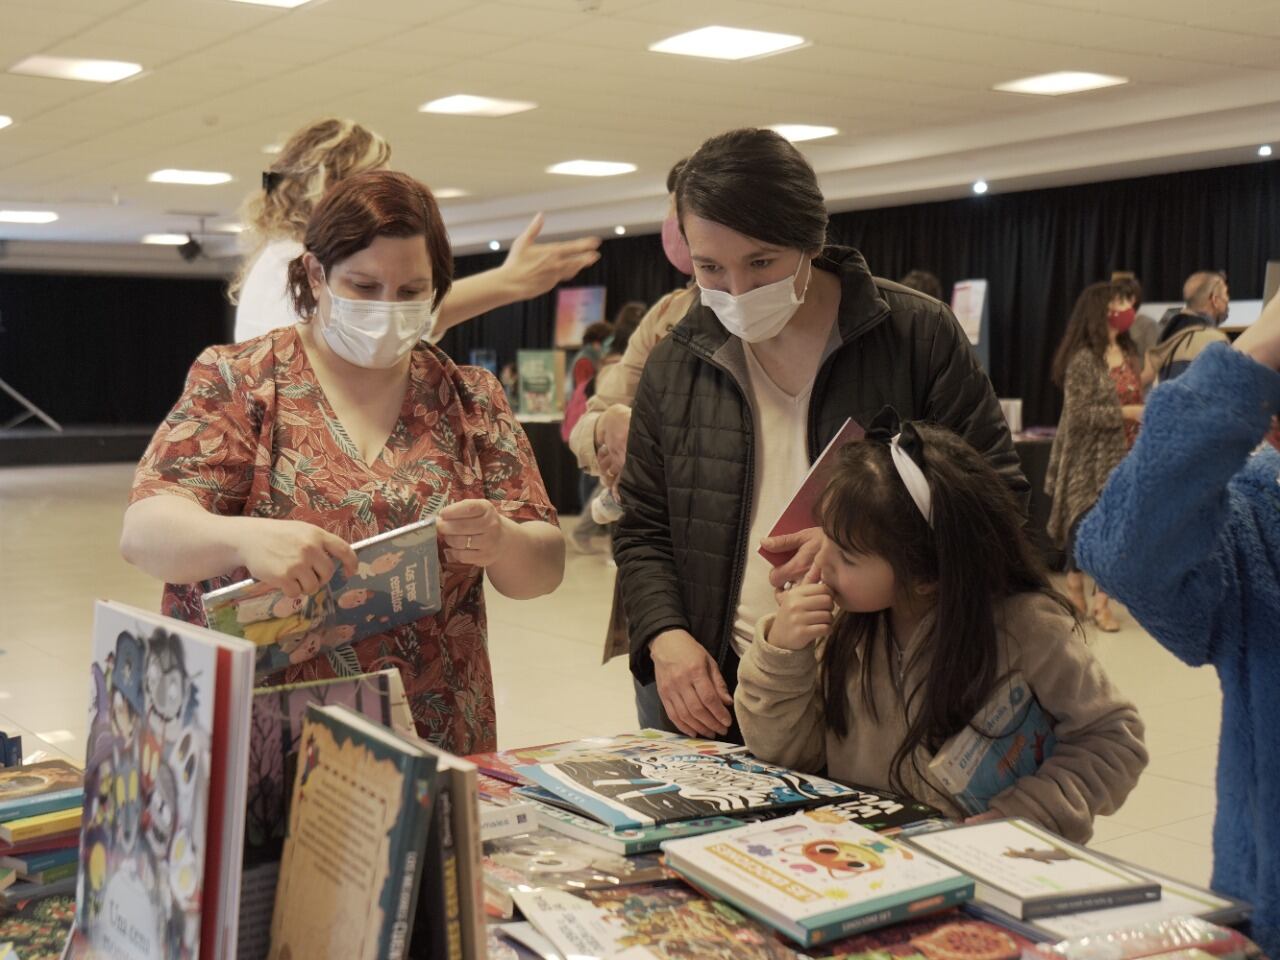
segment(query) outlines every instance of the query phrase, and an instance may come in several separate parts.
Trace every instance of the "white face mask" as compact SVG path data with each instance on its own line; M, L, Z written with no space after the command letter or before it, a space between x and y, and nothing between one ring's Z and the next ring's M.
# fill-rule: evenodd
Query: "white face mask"
M756 288L736 297L728 292L708 289L699 283L702 304L713 310L720 322L729 333L748 343L756 343L773 338L781 332L804 301L812 274L812 260L802 256L794 274L790 277ZM803 293L798 298L795 293L795 283L801 268L807 262L810 266Z
M329 347L339 356L357 366L382 369L392 367L409 353L420 339L433 328L438 309L434 307L432 298L412 301L383 301L350 299L335 295L326 282L331 304L328 317L317 311L321 333Z

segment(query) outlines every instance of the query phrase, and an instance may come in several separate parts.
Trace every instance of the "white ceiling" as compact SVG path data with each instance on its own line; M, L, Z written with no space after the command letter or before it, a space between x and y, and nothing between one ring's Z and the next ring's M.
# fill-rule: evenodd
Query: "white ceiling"
M316 0L292 11L219 0L0 0L0 70L35 53L136 61L144 73L111 86L0 73L0 112L15 119L0 135L0 207L55 208L62 219L40 228L0 224L0 238L130 244L146 233L195 230L197 213L209 214L209 227L229 221L269 160L260 150L316 117L349 116L382 133L393 145L393 164L434 186L466 189L470 197L442 204L459 252L509 238L540 208L549 212L547 233L651 229L663 216L665 171L706 137L732 127L786 122L835 124L841 136L803 144L835 209L963 194L972 180L986 177L994 191L1255 160L1258 143L1280 140L1280 0L749 0ZM649 53L650 42L712 23L802 34L808 47L751 62L725 63ZM1060 99L992 92L997 82L1062 68L1129 76L1127 85ZM416 107L429 99L461 92L537 101L537 110L501 119L424 115ZM638 172L598 181L545 174L553 162L580 157L633 162ZM213 188L149 184L147 173L165 167L226 170L236 179Z

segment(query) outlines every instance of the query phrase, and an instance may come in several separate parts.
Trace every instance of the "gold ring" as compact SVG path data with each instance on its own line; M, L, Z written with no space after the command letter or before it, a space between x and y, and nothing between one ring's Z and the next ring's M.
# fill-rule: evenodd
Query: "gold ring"
M473 536L469 534L464 548L468 550L472 549L472 542Z

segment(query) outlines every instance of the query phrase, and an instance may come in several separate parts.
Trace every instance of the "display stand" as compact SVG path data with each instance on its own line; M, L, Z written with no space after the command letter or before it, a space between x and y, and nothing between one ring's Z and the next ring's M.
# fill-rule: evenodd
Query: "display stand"
M988 299L988 281L984 279L970 279L956 282L953 289L951 307L981 366L989 373L990 369L990 327Z
M21 413L0 426L0 432L10 429L32 417L38 418L53 430L59 433L63 432L63 427L49 416L36 405L22 394L0 378L0 388L26 409Z

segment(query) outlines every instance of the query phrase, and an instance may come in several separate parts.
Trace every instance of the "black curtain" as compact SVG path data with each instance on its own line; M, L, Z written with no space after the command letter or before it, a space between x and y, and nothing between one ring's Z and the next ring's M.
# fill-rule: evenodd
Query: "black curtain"
M0 272L0 377L64 425L111 424L158 424L179 397L189 365L207 345L230 341L232 309L225 298L225 280L149 277ZM15 402L0 392L0 423L22 410Z

